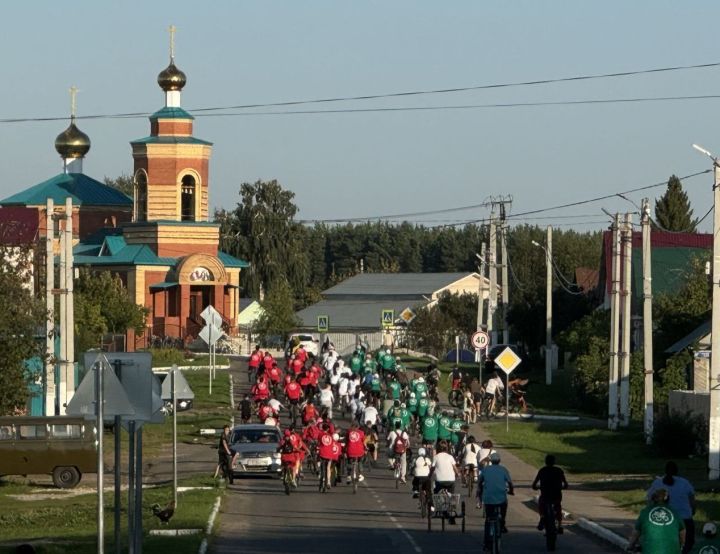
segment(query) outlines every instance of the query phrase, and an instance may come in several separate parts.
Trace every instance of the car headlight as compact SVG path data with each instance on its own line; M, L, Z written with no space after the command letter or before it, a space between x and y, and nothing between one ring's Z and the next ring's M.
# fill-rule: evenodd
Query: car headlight
M281 453L277 452L276 452L272 454L272 458L275 460L280 460L281 458Z

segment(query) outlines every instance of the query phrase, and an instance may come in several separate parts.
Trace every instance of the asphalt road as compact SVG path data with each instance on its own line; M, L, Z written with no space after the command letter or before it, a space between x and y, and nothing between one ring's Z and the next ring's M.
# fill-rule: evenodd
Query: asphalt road
M445 531L440 531L440 519L433 519L433 532L428 532L426 521L421 519L416 500L412 500L409 483L396 490L392 473L382 457L380 466L371 470L355 495L350 486L343 484L322 495L318 490L316 478L308 477L290 496L286 495L279 480L265 477L236 479L229 489L219 516L219 531L209 550L216 554L237 553L323 553L328 552L373 554L387 552L395 554L451 551L455 553L482 552L482 512L474 507L474 501L467 500L466 533L461 532L460 519L455 526L446 525ZM543 534L535 529L537 514L524 503L532 496L527 483L516 483L516 496L510 498L507 526L510 532L502 537L502 551L511 553L546 552ZM619 551L570 526L558 540L557 552L585 554ZM247 387L246 373L242 371L237 374L235 393L240 396ZM458 482L456 492L466 493Z

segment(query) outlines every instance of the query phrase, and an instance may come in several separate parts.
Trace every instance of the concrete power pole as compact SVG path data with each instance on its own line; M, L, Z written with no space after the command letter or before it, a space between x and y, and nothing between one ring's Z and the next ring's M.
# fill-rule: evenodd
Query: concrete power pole
M624 226L622 237L623 248L622 259L623 264L622 279L622 306L621 310L622 316L622 334L620 364L620 422L623 427L627 427L630 421L629 404L629 395L630 373L632 320L631 313L631 304L632 296L631 292L632 254L632 213L625 213Z
M479 281L478 300L477 313L476 330L481 331L484 326L484 297L486 288L485 284L486 246L484 242L481 246L481 251L479 259L479 271L480 277Z
M488 306L487 323L487 331L491 337L491 344L497 344L497 332L494 325L495 313L497 305L497 274L496 251L497 238L494 205L490 215L489 246L489 257L488 261L490 286Z
M65 262L65 284L64 288L65 302L65 319L62 339L65 343L65 354L64 373L61 384L63 389L61 393L65 398L60 402L59 411L61 415L65 415L66 405L74 396L75 386L74 315L74 289L73 285L74 273L73 242L73 208L72 199L67 197L65 207L65 252L64 256Z
M546 342L545 357L546 385L552 384L552 277L553 273L552 268L552 227L548 225L547 230L545 254L546 254Z
M54 346L55 334L55 328L54 321L55 317L54 298L55 279L54 270L54 202L52 198L48 198L46 202L46 252L46 309L47 313L46 330L46 358L44 366L44 415L49 416L55 415L55 409L56 389L54 364L55 350Z
M714 173L713 199L714 203L713 232L712 300L711 333L711 360L709 376L710 404L709 431L709 453L708 457L709 473L709 479L714 480L720 479L720 166L717 159L713 157Z
M654 416L654 402L653 395L654 389L652 317L651 233L650 224L650 210L649 201L646 197L642 203L642 249L643 255L642 259L643 275L643 348L644 370L644 432L646 440L646 444L651 445L653 438Z
M510 340L507 318L509 303L509 291L508 268L508 256L506 240L507 236L507 225L505 215L505 204L501 202L500 207L501 220L500 231L501 261L502 267L501 266L502 286L501 293L502 297L503 337L503 344L509 344Z
M618 360L620 332L620 300L619 296L621 264L620 259L621 244L620 239L619 214L614 215L612 227L612 276L610 308L611 313L609 379L608 395L609 399L608 412L608 427L612 430L617 429L618 423L617 415L618 407L618 387L619 365Z

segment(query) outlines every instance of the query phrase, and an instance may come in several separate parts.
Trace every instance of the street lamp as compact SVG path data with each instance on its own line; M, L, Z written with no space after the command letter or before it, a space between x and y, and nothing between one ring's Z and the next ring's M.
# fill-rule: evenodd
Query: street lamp
M552 226L547 226L547 246L544 246L534 240L531 241L534 246L542 248L545 253L546 261L546 346L545 357L546 385L552 384Z
M712 295L711 338L711 354L710 367L708 379L710 395L709 435L709 451L708 455L709 479L714 480L720 478L720 341L720 191L720 166L717 158L707 150L693 143L693 148L711 159L713 163L714 178L713 187L713 204L714 208L713 227Z

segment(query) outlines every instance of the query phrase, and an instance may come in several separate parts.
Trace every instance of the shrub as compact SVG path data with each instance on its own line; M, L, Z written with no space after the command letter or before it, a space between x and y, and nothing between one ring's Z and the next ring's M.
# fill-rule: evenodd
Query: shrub
M172 348L151 348L147 350L152 354L152 367L162 367L171 366L174 364L181 365L185 365L185 360L184 351Z
M657 418L654 427L654 440L656 445L665 457L687 457L693 455L706 453L708 430L707 423L701 415L694 415L689 412L685 413L674 412Z

